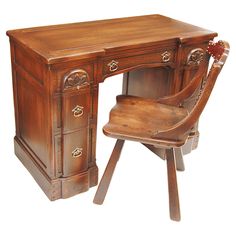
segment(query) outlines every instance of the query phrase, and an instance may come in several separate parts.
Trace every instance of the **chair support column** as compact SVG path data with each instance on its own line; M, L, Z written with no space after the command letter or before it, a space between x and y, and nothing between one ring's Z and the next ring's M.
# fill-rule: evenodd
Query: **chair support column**
M179 201L178 190L176 173L175 160L175 156L174 149L172 148L170 149L166 149L167 170L168 177L168 181L169 199L169 203L170 217L171 219L176 221L180 221L180 210Z
M117 140L110 158L103 175L96 192L93 202L100 205L104 203L103 202L105 198L107 192L113 175L117 162L119 159L124 142L124 140L119 140L119 139Z
M184 171L185 169L184 163L183 159L182 148L174 148L175 158L176 163L176 167L178 171Z

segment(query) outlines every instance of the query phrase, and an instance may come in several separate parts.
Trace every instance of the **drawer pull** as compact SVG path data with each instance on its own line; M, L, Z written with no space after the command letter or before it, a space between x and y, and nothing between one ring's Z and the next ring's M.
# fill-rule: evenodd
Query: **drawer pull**
M72 153L72 158L77 158L82 156L82 153L83 149L81 148L77 148L73 150Z
M78 105L72 110L74 117L79 117L83 115L83 111L84 107Z
M171 53L167 51L165 51L165 52L161 54L162 58L162 62L169 62L171 57Z
M113 72L117 70L118 68L118 62L114 60L111 61L111 62L107 64L109 67L110 72Z

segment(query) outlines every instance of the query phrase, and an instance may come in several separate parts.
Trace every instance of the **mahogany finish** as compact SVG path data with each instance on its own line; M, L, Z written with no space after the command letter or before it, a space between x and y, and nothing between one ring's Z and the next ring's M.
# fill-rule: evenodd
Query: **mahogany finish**
M220 41L217 43L210 42L205 54L210 54L215 59L211 67L207 76L203 74L195 76L189 84L178 93L158 99L143 98L129 95L123 95L117 96L117 103L110 112L109 122L103 128L104 134L117 139L117 144L125 140L137 141L147 145L152 145L157 148L165 150L165 155L167 162L169 196L170 216L172 220L180 221L180 212L176 173L176 169L184 171L184 166L181 149L180 147L184 145L191 134L208 100L218 76L227 58L229 51L229 43ZM116 145L98 188L93 202L102 205L116 165L110 167L110 163L116 163L119 156L120 152ZM194 104L190 106L189 103L192 103L191 99L197 90L197 94ZM188 66L192 66L191 62Z
M103 82L107 77L124 72L123 87L123 94L155 99L178 92L191 82L192 76L196 74L206 74L208 66L208 58L203 54L208 44L217 34L213 32L166 17L159 15L143 16L88 22L23 29L8 31L6 35L10 36L16 131L15 142L15 153L29 171L46 194L52 200L66 198L87 190L97 184L98 170L96 164L96 137L99 83ZM197 146L198 133L197 123L182 150L185 155ZM160 148L146 145L149 149L165 158L165 152Z
M39 56L41 60L49 64L54 64L52 63L85 58L89 58L114 54L115 52L119 54L121 50L128 50L141 47L139 45L149 46L153 47L157 43L163 42L174 43L177 41L185 42L189 42L193 40L199 41L207 40L217 35L213 32L191 25L166 17L159 15L150 15L148 16L144 16L121 18L109 20L104 20L69 24L34 28L16 30L12 31L8 31L8 34L18 42L26 46L34 51Z

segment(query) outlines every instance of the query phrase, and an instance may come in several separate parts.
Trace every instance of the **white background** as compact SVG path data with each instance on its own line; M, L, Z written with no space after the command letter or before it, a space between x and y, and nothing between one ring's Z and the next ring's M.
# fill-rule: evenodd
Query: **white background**
M236 221L235 217L236 207L236 182L235 127L236 77L234 72L236 68L235 60L236 56L235 49L236 36L235 29L236 18L235 13L234 1L190 1L186 0L146 1L137 0L115 1L108 0L92 1L88 0L78 1L53 1L8 0L0 2L0 133L0 234L5 236L12 235L104 235L192 235L236 235ZM102 19L145 14L162 14L218 32L220 39L225 39L231 43L231 51L230 56L218 80L210 100L201 118L200 127L201 136L198 149L185 157L186 172L178 173L178 178L182 218L181 222L177 223L169 220L166 168L165 163L139 144L126 142L104 205L100 206L94 205L92 201L96 187L85 193L73 197L69 199L50 202L27 171L14 155L13 148L13 137L15 132L12 92L9 43L5 30L45 25ZM107 121L108 113L115 101L115 96L121 92L121 76L117 76L108 79L100 85L97 151L97 162L100 169L100 176L104 169L114 144L114 140L103 135L101 131L102 127Z

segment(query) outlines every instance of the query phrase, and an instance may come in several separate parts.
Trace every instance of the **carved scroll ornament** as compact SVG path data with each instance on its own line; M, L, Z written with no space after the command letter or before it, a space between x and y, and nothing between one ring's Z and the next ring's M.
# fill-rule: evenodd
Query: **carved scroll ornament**
M76 70L75 70L66 75L64 79L64 89L67 89L75 87L78 89L85 86L89 85L89 77L88 73L84 70L80 69Z
M193 49L189 54L187 60L187 65L192 65L197 66L203 61L204 57L204 53L205 53L203 49L201 48L195 48L197 49Z

